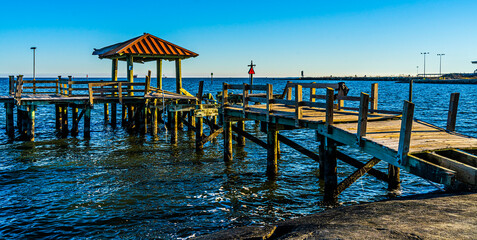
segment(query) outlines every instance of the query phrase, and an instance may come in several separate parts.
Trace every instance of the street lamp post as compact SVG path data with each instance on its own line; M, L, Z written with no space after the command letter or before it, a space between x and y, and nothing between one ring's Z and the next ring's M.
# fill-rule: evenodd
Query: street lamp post
M33 51L33 80L35 80L35 53L36 47L31 47L31 48Z
M33 51L33 92L35 95L36 91L35 75L35 53L36 47L31 47L31 48Z
M438 57L439 55L440 61L439 72L440 78L442 76L441 71L441 64L442 56L446 55L442 53L443 54L437 54Z
M424 70L423 75L424 73L424 80L426 76L426 70L425 72L426 68L426 55L430 53L428 52L423 52L420 54L424 55L424 67L423 72Z

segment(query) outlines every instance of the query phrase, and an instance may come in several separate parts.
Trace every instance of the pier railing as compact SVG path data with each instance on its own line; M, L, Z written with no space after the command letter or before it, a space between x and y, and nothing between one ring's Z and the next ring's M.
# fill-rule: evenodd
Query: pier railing
M360 96L347 96L348 91L344 84L310 83L293 83L289 82L285 87L283 94L279 98L274 98L273 89L273 85L269 84L265 85L233 84L224 83L222 92L223 100L222 102L223 106L233 105L228 101L229 95L229 90L242 90L242 106L244 115L250 110L265 111L268 121L272 114L291 115L295 120L297 128L303 118L303 111L307 108L313 108L317 110L326 111L326 125L333 125L333 113L338 110L350 110L359 111L358 122L360 126L358 130L360 137L365 136L366 132L366 125L368 112L373 113L400 115L402 112L382 110L378 110L377 101L378 99L377 84L372 84L371 91L371 95L362 92ZM352 101L359 102L359 107L345 107L344 101ZM304 89L310 89L309 100L303 100ZM326 94L317 94L317 89L324 89ZM323 102L316 102L317 99L326 100ZM289 108L296 108L292 114ZM257 106L256 104L265 104L265 108L263 106ZM254 94L250 93L255 90ZM282 108L285 105L286 109Z
M58 79L45 79L39 80L35 79L29 80L24 80L22 75L18 75L16 81L14 76L9 76L9 89L8 91L10 95L13 95L18 98L23 94L58 94Z
M134 83L122 81L94 82L88 82L88 94L90 105L93 105L95 99L97 100L118 99L119 103L123 103L123 99L125 98L137 96L144 96L150 92L150 77L146 77L146 82L136 82Z

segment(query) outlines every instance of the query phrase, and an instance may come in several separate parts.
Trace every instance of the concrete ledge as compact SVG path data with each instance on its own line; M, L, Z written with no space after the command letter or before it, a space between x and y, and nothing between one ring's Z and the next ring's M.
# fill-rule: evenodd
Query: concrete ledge
M246 227L236 228L196 238L197 239L474 239L477 235L477 194L457 194L427 194L372 203L341 207L330 209L320 213L279 223L273 226L261 227Z

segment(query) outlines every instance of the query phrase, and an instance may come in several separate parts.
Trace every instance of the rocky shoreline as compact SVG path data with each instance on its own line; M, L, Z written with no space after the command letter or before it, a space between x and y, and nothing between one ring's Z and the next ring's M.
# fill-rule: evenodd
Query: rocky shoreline
M473 239L477 238L477 193L461 193L457 194L441 193L432 193L377 202L350 206L343 206L327 210L323 212L278 223L273 225L256 227L250 226L230 229L207 235L201 236L194 239L274 239L309 239Z

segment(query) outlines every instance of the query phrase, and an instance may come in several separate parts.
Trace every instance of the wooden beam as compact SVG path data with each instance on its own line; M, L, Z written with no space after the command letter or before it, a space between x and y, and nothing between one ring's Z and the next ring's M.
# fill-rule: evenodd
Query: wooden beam
M404 101L403 112L401 123L400 133L399 138L398 159L398 163L404 165L408 164L406 162L408 151L409 153L409 144L410 146L412 128L414 109L414 105L413 103L408 101Z
M460 94L458 93L452 93L450 99L448 114L446 130L451 131L455 131L456 121L456 117L457 115L459 98Z
M446 168L452 169L457 172L456 173L456 180L463 182L468 184L475 185L477 184L477 168L460 162L454 160L440 155L433 152L429 153L425 153L425 158L437 163L437 164ZM423 155L420 156L424 157Z
M282 135L278 133L277 136L279 141L285 144L303 154L309 157L314 160L319 161L319 155L307 149L306 149L299 144Z
M337 151L337 158L342 161L356 168L363 168L365 164L356 159L353 158L345 154L340 151ZM367 173L379 180L383 181L388 182L388 176L387 174L375 169L371 168Z
M214 131L208 136L206 137L202 137L201 142L202 147L205 143L206 143L214 139L221 133L223 133L224 128L220 128Z
M439 151L435 153L443 156L460 162L474 167L477 167L477 156L473 153L469 153L469 152L457 149L451 149L453 150L449 150Z
M268 147L267 143L266 143L252 135L244 131L243 131L235 126L232 126L232 130L238 134L246 138L260 146L267 149Z
M353 183L363 176L378 163L381 161L377 158L373 158L367 162L365 165L354 172L340 183L339 184L336 189L335 194L335 195L339 195Z

